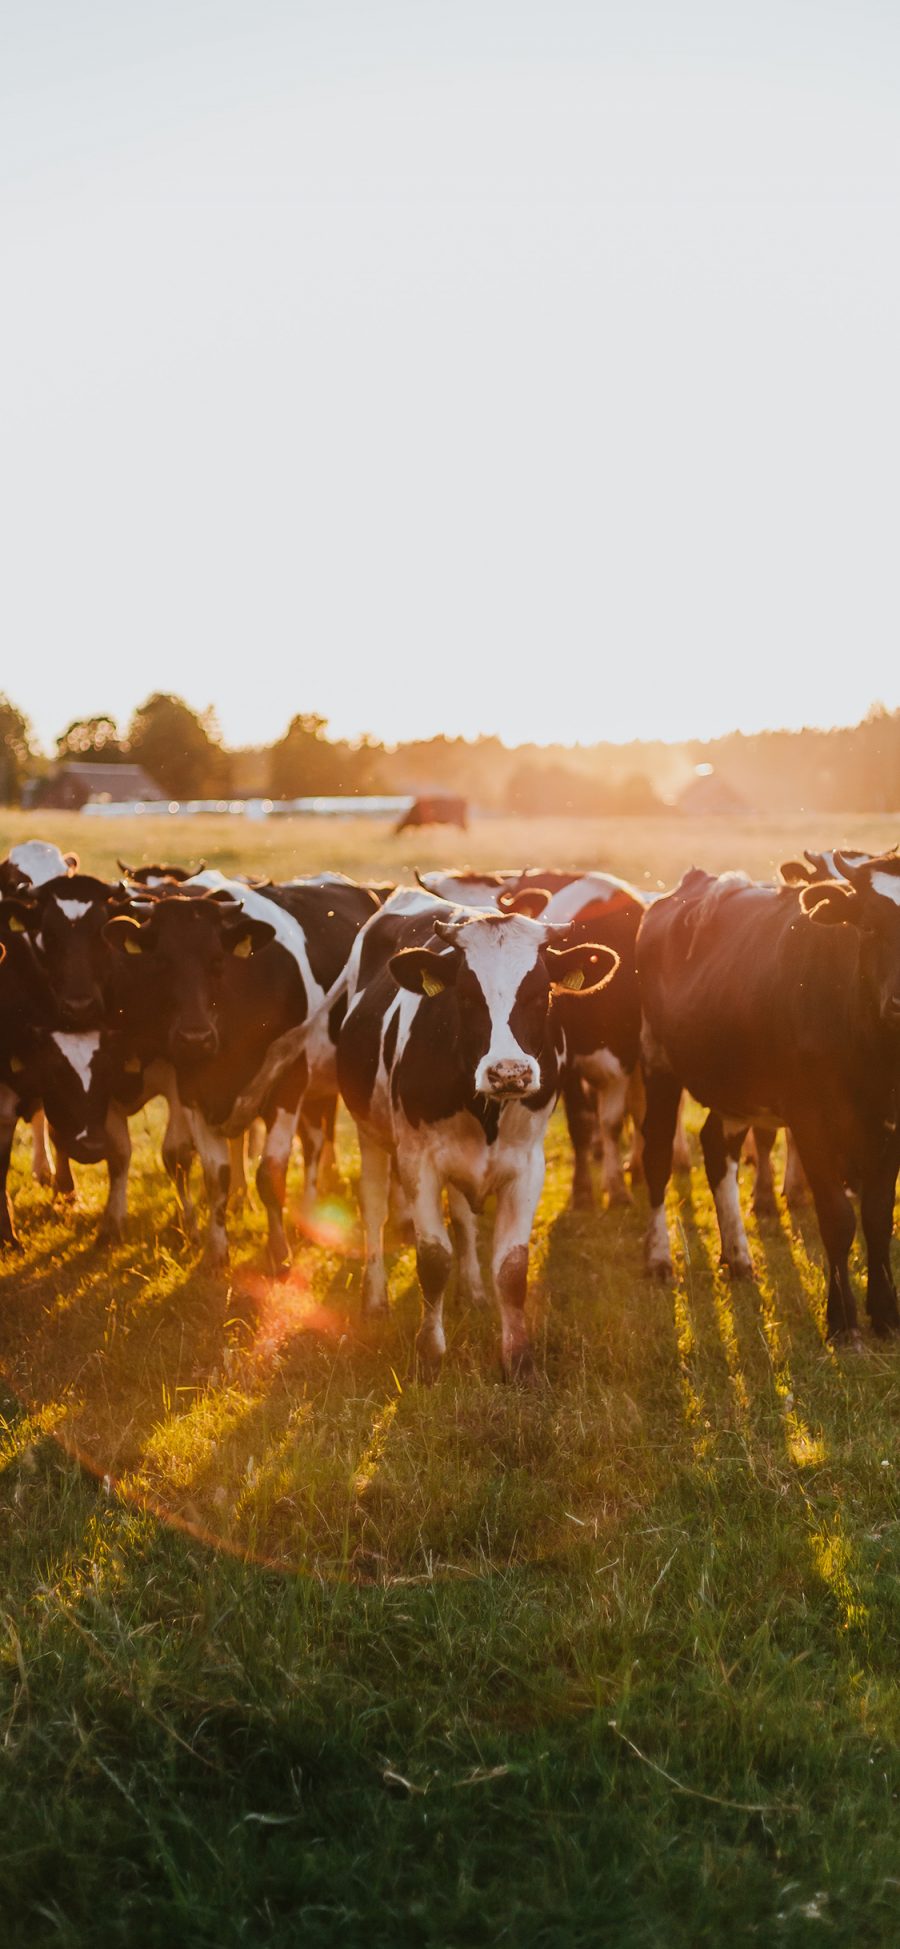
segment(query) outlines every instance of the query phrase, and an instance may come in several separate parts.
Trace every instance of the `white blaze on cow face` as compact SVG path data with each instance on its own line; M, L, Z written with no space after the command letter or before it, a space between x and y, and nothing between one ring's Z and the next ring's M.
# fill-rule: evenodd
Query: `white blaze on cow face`
M474 1085L476 1092L490 1096L529 1095L540 1086L540 1067L535 1057L519 1045L510 1022L518 992L525 977L535 966L541 941L541 930L531 921L512 918L497 922L488 920L466 923L453 938L481 989L490 1016L490 1042L475 1071Z
M56 904L66 919L74 921L84 917L90 910L90 903L73 899L64 899L57 897Z
M70 872L69 863L56 846L47 842L32 840L10 848L9 859L28 879L33 887L40 887L50 880L66 876Z
M87 1093L90 1088L93 1062L100 1044L100 1032L69 1033L55 1032L52 1038L64 1058L77 1075L83 1090Z

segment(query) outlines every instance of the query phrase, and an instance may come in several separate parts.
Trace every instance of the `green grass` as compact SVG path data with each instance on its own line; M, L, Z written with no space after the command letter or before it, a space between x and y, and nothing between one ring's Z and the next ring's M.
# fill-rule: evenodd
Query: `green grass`
M0 1280L5 1404L0 1484L9 1583L0 1622L0 1898L8 1943L555 1943L894 1942L898 1915L896 1650L900 1620L896 1430L900 1368L893 1352L840 1362L822 1348L816 1228L773 1224L753 1237L760 1282L732 1287L714 1265L714 1218L699 1168L675 1189L682 1251L673 1289L647 1285L640 1272L641 1211L569 1215L567 1142L557 1117L537 1235L533 1314L541 1383L528 1391L499 1382L495 1322L453 1308L446 1375L428 1392L408 1380L416 1309L409 1252L394 1256L392 1320L379 1337L360 1331L350 1218L326 1251L298 1238L296 1275L286 1291L265 1278L259 1211L237 1224L232 1285L203 1276L168 1225L170 1196L155 1168L154 1117L138 1142L130 1240L104 1260L90 1243L102 1174L81 1172L83 1210L58 1216L16 1167L16 1194L27 1256ZM66 1456L73 1442L95 1474Z
M501 1384L494 1316L467 1316L452 1301L446 1374L428 1391L409 1379L417 1310L410 1250L392 1255L392 1317L379 1334L361 1329L353 1201L324 1213L320 1245L296 1234L296 1273L285 1288L266 1278L260 1208L235 1220L232 1279L209 1278L173 1226L155 1108L138 1119L129 1238L106 1255L92 1244L104 1174L79 1171L79 1208L59 1212L27 1177L28 1136L17 1143L13 1185L25 1254L0 1266L0 1519L6 1574L0 1609L0 1909L4 1945L121 1945L509 1945L894 1944L900 1931L897 1644L900 1639L900 1505L896 1435L900 1356L892 1347L841 1361L822 1346L820 1248L812 1218L750 1227L758 1280L732 1285L717 1267L714 1216L700 1165L671 1192L680 1248L673 1287L650 1286L641 1273L642 1210L569 1214L570 1159L560 1117L551 1126L548 1179L535 1236L531 1310L540 1380L531 1390ZM348 1180L356 1157L345 1119L339 1149Z

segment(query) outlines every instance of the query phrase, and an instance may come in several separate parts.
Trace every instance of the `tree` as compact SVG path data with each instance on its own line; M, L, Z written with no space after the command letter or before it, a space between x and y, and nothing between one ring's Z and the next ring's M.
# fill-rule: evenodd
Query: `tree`
M74 720L57 740L57 759L61 763L71 760L94 762L121 762L126 756L115 720L106 714Z
M160 787L176 799L216 797L227 795L230 789L230 767L228 755L222 748L212 712L198 715L179 697L156 692L134 714L128 731L127 756L141 765Z
M327 720L311 712L294 715L283 738L270 749L270 791L273 798L291 798L311 796L328 796L381 790L378 773L380 748L365 738L357 748L341 742L331 742L325 735Z
M18 802L24 775L32 756L30 727L27 720L5 695L0 692L0 802L7 804Z

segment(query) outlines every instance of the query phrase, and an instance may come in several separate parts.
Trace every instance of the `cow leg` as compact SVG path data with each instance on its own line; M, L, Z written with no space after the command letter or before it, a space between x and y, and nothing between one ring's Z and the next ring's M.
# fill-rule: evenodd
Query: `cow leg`
M701 1130L701 1143L708 1180L714 1197L721 1240L721 1260L736 1277L753 1277L753 1269L739 1201L738 1180L739 1159L747 1134L746 1126L726 1132L722 1118L715 1112L710 1112Z
M228 1139L230 1183L230 1196L234 1209L241 1210L246 1206L248 1195L248 1183L246 1173L246 1132L242 1132L239 1137L232 1137Z
M881 1337L900 1330L900 1317L890 1258L897 1169L897 1155L893 1151L878 1160L864 1175L861 1188L860 1213L867 1251L867 1307L873 1330Z
M340 1188L340 1180L336 1168L334 1136L337 1101L336 1095L315 1098L305 1097L301 1104L298 1127L304 1158L304 1184L303 1205L305 1211L311 1212L316 1202Z
M684 1100L682 1092L679 1101L673 1145L673 1154L672 1167L675 1173L689 1173L692 1167L692 1159L683 1119Z
M772 1152L776 1130L753 1125L752 1132L756 1171L753 1198L753 1210L757 1219L776 1217L777 1207L772 1166Z
M477 1246L477 1230L475 1214L465 1194L452 1184L448 1189L451 1229L457 1264L458 1290L461 1298L471 1306L480 1308L487 1304Z
M645 1178L643 1155L644 1142L643 1133L643 1124L646 1108L646 1096L642 1071L639 1063L631 1073L628 1084L627 1097L627 1109L631 1117L632 1127L630 1150L627 1167L632 1189Z
M267 1132L264 1150L257 1169L257 1189L267 1213L269 1231L268 1250L273 1273L278 1277L285 1277L290 1270L291 1256L284 1229L283 1217L286 1194L286 1178L297 1120L297 1103L271 1105L266 1117Z
M12 1207L7 1188L8 1174L14 1135L18 1118L18 1101L11 1091L0 1085L0 1248L18 1250L22 1249L14 1227Z
M127 1188L132 1149L127 1116L118 1104L112 1103L109 1108L106 1120L107 1148L107 1163L109 1186L107 1202L98 1232L98 1242L108 1243L117 1242L122 1238L127 1214Z
M596 1130L596 1115L591 1093L583 1078L573 1071L567 1071L563 1089L563 1098L567 1123L574 1156L574 1172L570 1203L574 1209L587 1209L593 1207L594 1197L590 1166L590 1161Z
M54 1177L53 1163L47 1146L46 1120L43 1110L39 1108L31 1119L33 1150L32 1170L35 1180L41 1186L48 1187L52 1185Z
M199 1111L191 1110L187 1114L195 1147L201 1159L209 1209L209 1217L204 1262L211 1271L218 1271L228 1267L227 1206L230 1184L230 1170L227 1138L211 1129Z
M443 1301L453 1261L453 1257L443 1220L440 1177L427 1158L418 1159L418 1177L414 1180L408 1173L403 1176L404 1187L410 1197L416 1241L417 1270L423 1298L423 1316L416 1340L417 1367L422 1378L429 1381L437 1378L446 1346L443 1319Z
M59 1142L54 1141L55 1157L54 1190L54 1198L70 1201L75 1199L75 1186L68 1154Z
M532 1350L525 1317L530 1240L534 1217L544 1181L545 1165L543 1146L537 1143L525 1158L519 1171L502 1185L498 1193L492 1253L493 1280L501 1318L501 1356L505 1378L527 1378L533 1370Z
M643 1161L650 1206L650 1216L645 1239L645 1265L649 1274L667 1279L672 1273L671 1251L665 1212L665 1195L672 1168L673 1145L681 1096L681 1085L665 1070L652 1070L645 1075L646 1107L643 1131L644 1141Z
M627 1205L633 1201L624 1176L620 1146L620 1135L626 1107L629 1079L627 1074L616 1064L619 1073L605 1076L597 1085L597 1112L601 1150L603 1181L610 1205Z
M786 1133L786 1157L783 1190L784 1199L791 1210L797 1209L808 1203L810 1198L810 1188L793 1134L789 1128Z
M181 1101L173 1071L167 1065L167 1074L161 1088L167 1099L169 1114L162 1145L163 1166L173 1183L186 1235L192 1244L197 1242L199 1233L197 1219L190 1188L190 1174L195 1152L191 1120Z
M849 1272L849 1255L855 1232L855 1215L840 1174L823 1153L814 1133L809 1135L794 1128L800 1159L810 1185L823 1244L828 1261L829 1273L826 1312L826 1338L852 1345L859 1342L857 1309Z
M388 1299L383 1250L384 1229L387 1217L391 1175L391 1156L369 1135L358 1129L361 1165L358 1194L364 1238L364 1259L361 1290L363 1316L382 1315L388 1312Z

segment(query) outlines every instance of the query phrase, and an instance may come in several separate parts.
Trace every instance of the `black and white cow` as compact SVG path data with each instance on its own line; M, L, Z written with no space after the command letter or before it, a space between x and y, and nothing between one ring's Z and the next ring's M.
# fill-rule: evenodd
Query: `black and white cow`
M545 923L570 927L572 940L593 940L613 948L622 963L612 993L592 1008L561 1000L562 1009L572 1014L566 1033L567 1060L562 1093L574 1155L572 1204L589 1208L593 1202L591 1156L599 1152L604 1186L611 1204L630 1203L620 1148L620 1133L627 1110L633 1116L636 1134L631 1161L632 1177L640 1173L640 1129L643 1113L643 1093L639 1066L640 1004L634 961L635 940L648 900L632 886L610 873L540 868L487 871L467 867L458 871L430 871L416 875L421 885L440 897L473 906L539 914ZM678 1127L677 1169L690 1166L684 1136Z
M649 911L638 936L637 962L645 1020L643 1051L646 1079L645 1161L651 1211L646 1247L648 1270L665 1275L672 1269L664 1206L677 1101L684 1086L711 1109L701 1140L716 1204L724 1261L739 1275L752 1270L736 1187L738 1160L748 1124L789 1125L811 1188L829 1265L827 1328L832 1338L855 1338L857 1315L847 1262L856 1224L846 1187L858 1188L868 1256L868 1310L876 1333L896 1331L900 1323L890 1262L894 1193L900 1154L900 862L894 854L855 864L839 853L836 862L846 878L794 888L756 885L735 874L715 878L695 869Z
M525 1312L530 1232L544 1177L544 1133L560 1087L566 1047L558 1000L568 992L589 998L612 976L618 961L612 950L590 943L571 944L568 930L525 917L455 908L422 892L402 891L360 933L345 976L348 1003L338 1042L338 1083L359 1131L361 1158L360 1199L365 1241L363 1310L376 1315L388 1306L382 1244L393 1164L413 1222L424 1313L417 1340L418 1365L426 1376L437 1372L445 1349L443 1298L453 1260L442 1213L442 1192L447 1189L464 1291L476 1300L482 1297L473 1216L493 1192L497 1200L492 1256L494 1284L501 1317L503 1366L509 1376L527 1370L531 1359Z
M108 924L105 938L117 950L116 1019L130 1054L146 1071L162 1059L172 1066L188 1135L172 1170L183 1204L194 1150L201 1155L210 1209L207 1255L214 1267L227 1262L226 1206L230 1184L229 1142L262 1115L267 1131L256 1183L268 1215L270 1255L275 1271L285 1271L290 1259L283 1223L287 1167L301 1103L308 1094L315 1109L334 1087L335 1049L322 1002L341 972L362 920L378 910L378 898L335 875L261 890L208 869L171 889L161 886ZM316 1125L311 1140L313 1158L307 1197L315 1196L315 1168L324 1147ZM283 1061L270 1061L273 1049L302 1029L297 1048Z
M11 848L8 858L0 864L0 897L43 885L49 880L72 875L78 868L78 855L73 853L64 854L52 843L39 840L19 842ZM45 1186L55 1185L57 1191L69 1196L71 1190L71 1173L66 1159L60 1156L56 1170L47 1146L46 1121L42 1108L37 1108L31 1118L33 1147L32 1162L33 1173L38 1183Z
M107 1036L99 1028L69 1030L60 1026L52 988L36 962L28 930L30 911L17 896L0 901L0 1135L0 1244L17 1243L6 1188L13 1134L19 1117L31 1117L42 1107L60 1158L90 1163L106 1160L109 1169L110 1191L105 1224L112 1229L124 1195L129 1149L122 1141L122 1117L112 1102L114 1068Z

